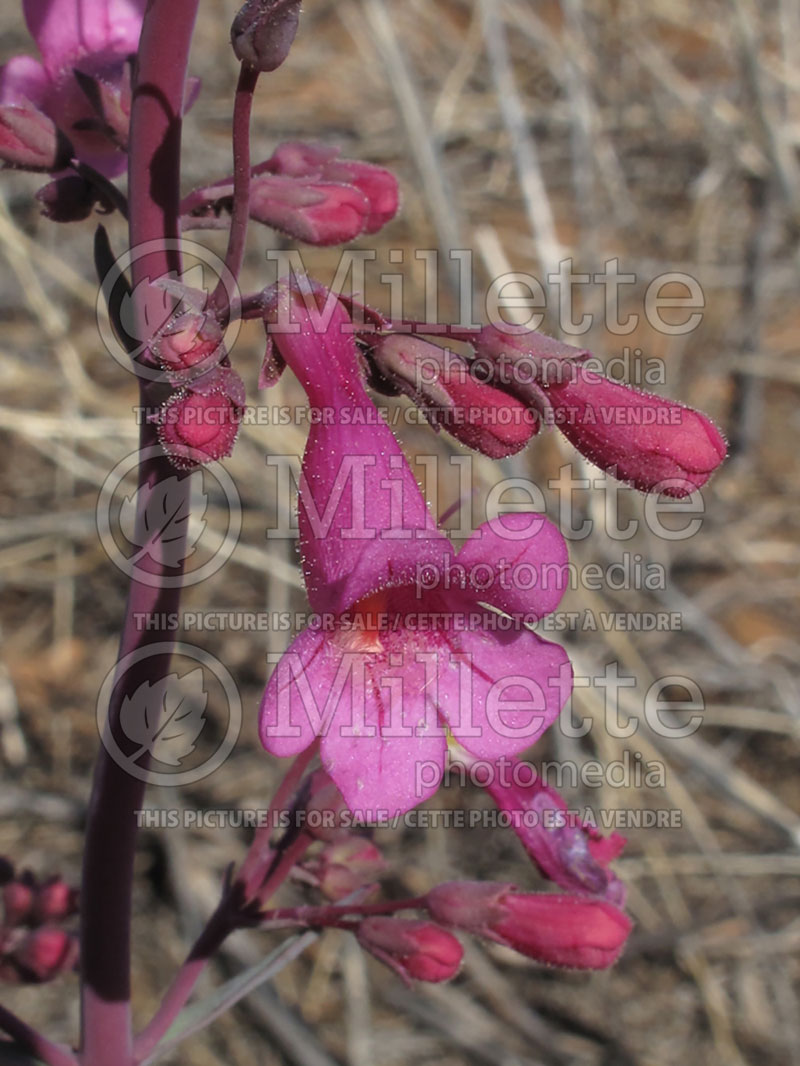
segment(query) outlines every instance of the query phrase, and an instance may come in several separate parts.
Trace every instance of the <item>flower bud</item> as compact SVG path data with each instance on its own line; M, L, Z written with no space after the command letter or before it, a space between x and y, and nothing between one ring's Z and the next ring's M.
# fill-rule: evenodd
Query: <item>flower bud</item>
M55 878L40 887L37 891L33 909L35 918L38 922L60 921L74 914L77 909L77 891L59 878Z
M44 926L34 931L17 946L11 956L24 978L30 981L39 982L48 981L71 969L77 960L78 946L74 937L58 928Z
M302 178L295 178L266 174L254 178L251 185L250 215L252 219L311 245L328 246L351 241L364 232L370 215L370 205L365 195L353 185Z
M625 903L625 886L607 866L625 847L625 838L616 832L604 839L594 827L586 825L567 811L567 804L555 789L545 785L538 778L522 783L516 771L518 765L512 759L510 779L502 774L493 774L484 786L500 810L507 814L510 825L525 849L542 874L568 892L584 893L604 898L618 905Z
M360 161L340 158L338 149L312 143L288 142L279 146L270 158L252 168L249 207L250 218L312 245L325 246L349 242L364 233L375 233L396 214L399 203L398 185L394 176L384 168ZM196 190L182 204L184 227L218 225L221 213L231 212L234 184L231 176L210 186Z
M10 166L33 171L59 170L66 162L69 155L66 144L58 132L54 122L46 114L31 106L8 104L0 106L0 160Z
M77 175L68 175L56 179L45 185L37 191L36 198L42 206L42 214L52 221L64 223L84 220L89 217L97 204L105 214L113 210L113 206L96 186Z
M614 382L581 367L574 367L574 373L562 381L549 384L546 393L559 429L584 456L596 465L644 492L655 490L676 498L685 497L704 484L725 458L728 446L721 434L705 415L679 403Z
M357 188L367 200L369 212L364 224L364 232L371 234L378 231L396 215L399 204L399 193L397 180L390 171L374 164L340 157L339 149L313 142L283 142L268 160L254 168L253 175L267 173L348 185Z
M189 310L169 322L159 331L150 347L162 367L171 376L170 380L177 381L184 379L183 371L193 371L193 376L198 377L217 366L226 355L223 343L223 329L215 317L196 310Z
M603 969L616 961L631 930L630 918L610 902L577 896L518 893L510 885L475 882L448 882L434 888L426 898L429 913L437 921L494 941L545 964L582 969Z
M368 951L391 968L408 983L413 979L431 982L439 982L451 979L458 972L463 956L463 950L458 940L436 924L421 920L411 920L388 917L372 917L360 922L356 934L359 943Z
M301 0L248 0L235 17L231 29L231 41L235 55L241 61L262 72L271 72L283 63L288 54L298 29L301 4Z
M34 902L34 889L28 884L18 879L4 885L2 894L4 911L4 924L9 927L21 924L30 917Z
M399 334L384 335L370 350L369 358L380 375L420 406L433 426L445 429L460 442L494 459L505 457L520 451L537 431L539 423L521 400L473 378L467 361L449 350L415 336Z
M386 868L386 864L380 851L372 842L363 837L353 834L324 848L317 860L314 871L318 879L320 891L332 901L338 901L363 886L372 883Z
M190 469L196 465L220 459L231 454L237 436L245 402L244 384L238 374L229 367L218 367L174 394L163 407L158 417L159 439L174 466L180 469Z

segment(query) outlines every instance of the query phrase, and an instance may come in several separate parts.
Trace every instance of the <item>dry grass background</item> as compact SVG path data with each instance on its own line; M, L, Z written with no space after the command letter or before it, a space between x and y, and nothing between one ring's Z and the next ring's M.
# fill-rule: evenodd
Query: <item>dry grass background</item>
M411 1062L621 1066L782 1064L799 1062L800 834L797 563L800 559L796 453L800 447L798 266L800 106L800 14L795 1L573 0L307 0L302 29L289 63L260 86L252 138L257 157L286 137L318 138L396 169L404 192L403 212L375 243L384 270L388 248L404 248L409 312L421 312L424 278L413 248L474 248L478 289L509 267L541 275L563 255L590 273L614 256L641 280L625 294L627 309L641 313L645 284L664 271L685 270L698 279L707 297L701 328L682 338L641 329L622 339L598 327L583 341L599 353L617 357L622 341L666 361L668 393L712 412L736 445L736 453L705 493L707 514L697 537L670 543L641 532L624 545L597 534L570 547L575 564L613 562L625 549L668 568L666 592L572 592L566 610L680 611L681 629L658 633L578 632L565 637L578 672L592 675L613 659L640 684L623 697L623 710L637 715L650 679L682 673L698 681L707 704L704 728L690 740L666 742L644 728L627 741L602 732L597 688L578 692L575 709L599 722L584 742L552 734L536 755L577 760L619 758L624 747L667 765L666 787L570 794L572 806L678 809L683 828L635 830L618 870L628 884L636 929L623 960L609 973L588 976L544 971L506 952L472 943L456 983L410 992L338 934L327 934L269 990L253 996L171 1060L176 1063L392 1066ZM37 871L77 877L88 780L96 737L93 709L100 683L113 660L126 582L99 545L93 517L98 490L112 464L134 448L134 380L106 355L96 331L89 224L58 228L38 218L30 176L6 174L0 206L2 400L0 406L2 653L0 660L0 851ZM141 834L135 917L136 999L142 1019L214 902L222 869L246 847L242 832L174 830ZM187 608L304 609L292 546L264 540L270 510L265 456L301 451L304 430L249 427L227 466L243 499L242 541L223 571L187 592ZM186 807L262 808L277 774L254 735L266 650L280 649L282 635L205 633L191 638L229 665L243 694L245 721L241 741L222 769L179 796ZM397 867L391 890L418 890L452 875L534 882L511 835L503 831L409 830L377 833ZM205 89L186 126L186 185L229 172L229 102L236 72L226 36L236 3L204 0L193 61ZM66 1040L77 1031L75 980L42 989L3 989L3 1002ZM505 465L504 472L545 482L572 456L553 434ZM270 936L234 937L205 987L268 950ZM246 328L234 353L256 400L255 380L262 342L257 329ZM401 434L409 453L459 454L457 444L407 426ZM252 232L246 279L260 288L272 233ZM2 15L4 55L30 49L20 18L6 8ZM495 465L475 460L476 508L498 476ZM306 262L324 282L336 254L304 251ZM449 789L437 805L482 804L482 796ZM458 495L456 472L444 468L439 507ZM641 518L642 500L624 492L620 513ZM298 387L288 379L280 384L279 402L301 403ZM595 519L601 502L584 496L582 504ZM177 797L153 794L154 805L173 806Z

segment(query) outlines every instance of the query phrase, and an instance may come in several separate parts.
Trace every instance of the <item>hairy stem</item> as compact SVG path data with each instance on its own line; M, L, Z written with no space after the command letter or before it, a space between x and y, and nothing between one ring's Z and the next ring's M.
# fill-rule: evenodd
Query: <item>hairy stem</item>
M243 261L249 214L250 186L250 120L253 97L259 74L255 68L243 63L241 67L235 96L233 120L233 139L234 185L232 213L225 264L233 278L238 278ZM224 278L220 278L211 302L225 315L230 312Z

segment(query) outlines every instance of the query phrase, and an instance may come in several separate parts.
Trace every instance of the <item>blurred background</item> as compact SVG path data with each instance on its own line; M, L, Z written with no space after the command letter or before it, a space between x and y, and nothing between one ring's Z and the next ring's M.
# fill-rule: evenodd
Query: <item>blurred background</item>
M703 726L689 738L666 740L642 723L631 737L613 737L605 727L603 691L595 682L575 693L572 710L595 725L583 739L552 729L534 756L579 766L592 759L659 767L655 778L564 789L570 806L583 811L674 811L673 828L633 828L617 870L627 884L635 930L622 961L609 973L586 975L545 970L500 948L470 942L462 975L449 986L408 989L338 932L327 933L293 966L168 1060L180 1064L395 1066L408 1063L769 1066L800 1061L800 866L798 544L800 162L800 8L795 0L709 0L701 5L675 0L307 0L296 44L285 66L259 84L253 123L253 160L265 159L281 139L314 139L391 168L401 180L402 212L379 236L355 244L378 254L367 270L367 299L379 307L389 301L381 271L402 274L407 317L425 314L426 276L419 249L440 250L439 317L457 314L449 250L472 249L477 319L490 281L512 270L536 276L548 292L547 332L558 333L557 294L545 277L569 258L575 274L600 274L611 260L636 279L620 290L621 318L637 313L636 328L622 336L603 323L605 289L594 282L575 287L575 317L591 313L594 325L575 342L633 373L663 366L661 392L709 412L730 439L731 458L703 493L704 509L696 536L668 540L648 527L639 495L623 489L615 500L602 485L573 494L577 518L593 521L592 536L569 543L578 580L562 606L579 619L547 637L565 642L578 674L594 680L612 663L637 682L619 695L622 718L641 719L646 692L659 678L688 677L702 692ZM112 467L135 449L135 380L105 352L98 330L91 248L93 221L61 227L40 218L32 175L6 173L0 188L0 477L0 628L0 852L41 875L58 872L77 883L100 685L114 661L127 581L97 538L96 501ZM135 902L135 981L138 1015L143 1022L217 899L224 866L245 854L245 830L174 828L142 831ZM282 518L270 455L300 455L307 428L249 424L226 467L242 503L242 533L226 566L186 591L186 609L303 612L306 606L293 542L264 535ZM151 792L154 808L263 809L280 771L256 740L256 715L269 653L282 651L292 634L194 631L185 637L227 665L241 694L244 720L238 744L220 769L187 788ZM498 829L407 828L374 835L394 864L386 891L414 894L453 876L539 884L512 833ZM237 68L227 38L237 3L203 0L192 65L204 88L186 123L184 188L230 173L230 111ZM446 524L478 524L500 477L529 478L542 489L550 515L558 519L558 496L549 482L567 462L583 477L598 476L552 431L500 466L472 456L472 496ZM40 988L3 988L2 1002L65 1041L77 1032L76 979ZM653 329L645 312L648 285L670 271L690 276L702 291L701 321L688 332ZM457 443L401 416L396 429L409 457L438 455L440 477L425 485L431 505L442 512L461 495ZM260 325L247 323L232 354L254 404L303 405L303 394L288 373L269 397L255 388L264 342ZM233 937L204 982L206 990L270 950L275 937L253 933ZM243 285L256 291L275 276L265 251L291 245L270 231L252 227ZM594 563L606 574L624 560L664 580L588 589L580 577ZM197 484L212 545L225 540L225 495L204 481ZM7 5L0 16L3 57L33 50L20 16ZM429 807L490 807L479 789L444 788ZM304 264L323 283L331 281L340 252L302 248ZM610 612L671 617L667 627L631 633ZM609 515L639 526L624 542L603 533ZM213 697L207 713L223 732L226 712ZM107 219L114 249L124 249L124 228ZM690 312L678 306L662 316L680 327ZM219 233L196 238L224 252ZM660 295L687 297L675 283ZM687 699L677 683L664 696Z

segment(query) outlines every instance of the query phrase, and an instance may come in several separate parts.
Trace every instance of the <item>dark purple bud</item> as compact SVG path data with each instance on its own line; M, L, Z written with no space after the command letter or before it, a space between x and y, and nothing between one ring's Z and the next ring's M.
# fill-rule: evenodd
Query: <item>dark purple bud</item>
M272 72L283 63L288 54L298 29L301 4L300 0L248 0L235 17L231 30L231 42L237 58L261 72Z
M50 220L64 223L84 220L89 217L97 204L104 214L112 211L113 207L96 186L77 175L69 175L51 181L36 192L36 198L41 205L43 214Z

